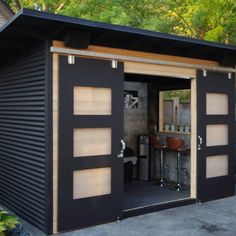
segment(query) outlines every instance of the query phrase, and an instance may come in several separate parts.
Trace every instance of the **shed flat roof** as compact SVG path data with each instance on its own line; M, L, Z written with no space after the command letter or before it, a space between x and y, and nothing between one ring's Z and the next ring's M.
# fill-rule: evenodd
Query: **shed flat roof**
M10 19L9 21L4 27L0 29L0 62L6 61L10 57L30 48L33 39L64 40L67 30L80 30L90 32L91 36L90 44L109 47L148 52L171 55L211 60L215 60L227 65L236 65L236 46L232 45L228 45L190 38L163 33L110 24L98 22L60 15L52 14L44 12L26 9L22 9L19 13Z

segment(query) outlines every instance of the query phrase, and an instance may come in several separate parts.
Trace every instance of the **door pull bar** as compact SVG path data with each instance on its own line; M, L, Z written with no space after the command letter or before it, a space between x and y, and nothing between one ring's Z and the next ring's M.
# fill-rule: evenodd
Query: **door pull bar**
M126 145L123 139L121 139L121 145L122 145L120 153L117 155L117 158L123 158L124 156L124 151L126 147Z
M199 142L197 146L197 149L199 150L203 149L202 148L203 139L202 138L199 134L198 137Z

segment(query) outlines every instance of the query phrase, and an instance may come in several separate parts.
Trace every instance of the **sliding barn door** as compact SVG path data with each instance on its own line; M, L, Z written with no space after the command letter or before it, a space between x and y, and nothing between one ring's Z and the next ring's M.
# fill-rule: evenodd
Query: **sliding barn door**
M122 147L121 142L123 134L123 64L119 62L117 68L111 68L111 61L107 61L81 58L75 58L75 64L68 64L67 56L60 56L59 59L59 183L58 187L59 191L58 202L58 230L60 231L74 228L83 227L116 220L122 216L123 170L123 159L119 155Z
M199 201L206 201L214 199L221 198L233 195L235 190L234 177L234 155L234 137L235 101L234 92L235 88L234 79L234 74L209 72L198 71L197 78L197 133L198 137L197 152L197 176L197 197Z

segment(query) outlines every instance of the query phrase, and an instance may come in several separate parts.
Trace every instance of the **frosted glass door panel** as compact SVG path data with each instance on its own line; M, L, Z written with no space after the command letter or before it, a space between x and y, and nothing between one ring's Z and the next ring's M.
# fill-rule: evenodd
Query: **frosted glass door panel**
M111 115L111 102L112 92L111 88L107 88L87 87L83 87L77 86L79 87L74 87L74 115Z
M74 157L92 156L105 155L110 155L111 153L111 128L76 128L78 129L74 129Z
M109 194L111 193L111 168L106 167L108 168L102 168L90 169L74 171L73 174L73 199L78 199L91 197Z
M206 95L206 114L209 115L227 115L228 113L228 95L226 94L208 93Z
M207 156L206 161L206 178L209 178L223 176L228 175L228 155L217 155L213 156Z
M228 125L220 124L216 124L218 125L207 125L206 128L206 145L207 147L212 146L228 145Z

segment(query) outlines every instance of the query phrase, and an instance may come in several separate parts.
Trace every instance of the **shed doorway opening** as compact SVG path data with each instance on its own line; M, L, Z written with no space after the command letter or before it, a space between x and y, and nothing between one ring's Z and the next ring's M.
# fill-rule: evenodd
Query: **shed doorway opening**
M126 148L124 154L124 187L123 206L124 212L135 209L140 209L151 206L190 198L191 170L191 159L190 155L191 145L191 79L173 78L146 75L132 74L125 74L124 89L124 140L126 144Z

